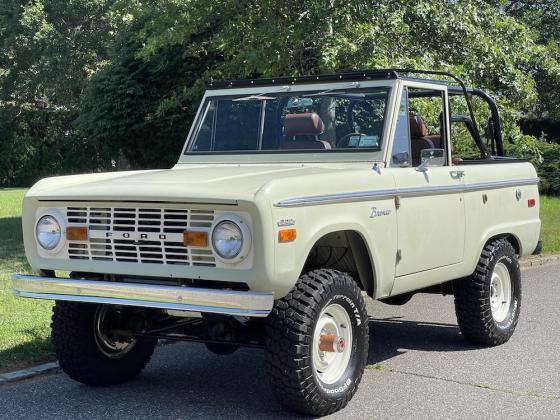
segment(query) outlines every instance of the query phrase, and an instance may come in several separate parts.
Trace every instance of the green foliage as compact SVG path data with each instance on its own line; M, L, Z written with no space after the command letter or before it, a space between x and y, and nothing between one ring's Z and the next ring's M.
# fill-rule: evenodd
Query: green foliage
M558 87L560 83L560 68L558 64L560 60L560 24L560 0L534 0L530 1L506 1L505 12L535 32L535 40L546 47L546 54L543 58L543 63L536 66L534 70L534 77L537 84L537 90L539 97L539 101L532 113L540 117L546 117L560 120L560 98L558 94Z
M30 185L41 178L58 174L74 173L95 171L101 168L110 166L109 158L105 151L75 132L70 123L76 116L76 112L63 110L52 111L19 109L13 106L0 107L0 128L2 132L2 140L0 144L0 185Z
M524 135L519 135L514 144L508 146L509 154L530 160L536 167L540 180L539 189L542 194L555 195L560 195L560 144L552 143L547 142L545 138L537 139L535 137Z
M21 223L21 216L22 200L26 190L20 189L0 189L0 255L0 372L9 371L37 363L55 359L50 341L50 316L52 303L48 301L16 298L12 292L10 277L12 273L29 273L30 269L25 258L22 236Z
M540 216L542 225L541 232L541 238L543 241L543 254L560 253L560 217L557 216L560 214L560 197L556 197L542 196L540 202Z
M542 148L542 162L537 166L539 175L541 179L540 187L541 193L548 194L560 195L560 145L547 143Z
M519 125L523 133L534 136L539 137L544 134L548 140L560 144L560 120L554 120L550 118L523 118L519 121Z
M167 167L175 162L207 80L216 79L311 74L348 69L384 67L409 67L450 70L460 75L470 84L487 90L498 98L506 138L525 141L517 126L520 113L560 117L557 94L560 83L560 37L557 30L560 13L557 0L521 1L464 0L375 1L215 0L16 0L0 4L0 147L13 155L0 163L0 183L27 183L45 174L106 168L111 159L124 155L134 167ZM470 145L458 143L457 149L467 153ZM486 117L476 115L482 132ZM509 147L511 151L527 152L522 148Z
M205 67L212 64L212 56L193 56L179 46L164 46L147 60L136 59L136 55L142 46L136 39L139 26L136 22L126 30L121 32L114 50L114 58L111 64L105 67L92 78L82 98L81 115L77 122L85 135L93 142L105 145L112 150L114 154L123 153L133 167L169 167L176 162L191 122L198 107L203 85L198 81Z
M106 62L112 27L108 13L115 0L13 0L0 3L0 101L7 102L20 106L26 105L42 107L61 107L67 109L76 109L85 80Z
M103 155L103 148L85 139L75 128L73 123L79 112L78 108L80 95L88 78L106 63L112 28L108 12L115 0L13 0L0 2L0 185L29 185L41 177L50 175L100 169L108 165L109 158Z

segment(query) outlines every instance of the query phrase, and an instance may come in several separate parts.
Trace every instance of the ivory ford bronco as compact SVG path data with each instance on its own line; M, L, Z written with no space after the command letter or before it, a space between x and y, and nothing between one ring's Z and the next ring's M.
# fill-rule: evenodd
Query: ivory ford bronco
M466 340L485 345L498 345L510 339L518 321L521 301L521 283L518 258L536 250L540 234L538 179L531 163L504 157L500 120L495 102L481 90L466 88L460 80L448 73L395 70L375 70L319 76L220 82L209 84L178 163L172 169L94 174L48 178L34 185L24 199L23 226L26 255L37 276L13 275L14 294L24 297L56 300L52 321L53 344L62 369L73 379L90 385L110 385L134 378L149 362L158 338L202 342L213 353L230 354L240 347L264 348L272 387L282 402L293 409L314 415L325 415L346 406L358 387L368 357L369 335L365 295L389 304L403 304L416 292L454 294L458 325ZM456 157L457 125L465 128L476 155ZM488 126L481 136L472 103L475 98L488 108ZM465 115L455 114L457 98L464 103ZM61 278L59 271L71 273Z

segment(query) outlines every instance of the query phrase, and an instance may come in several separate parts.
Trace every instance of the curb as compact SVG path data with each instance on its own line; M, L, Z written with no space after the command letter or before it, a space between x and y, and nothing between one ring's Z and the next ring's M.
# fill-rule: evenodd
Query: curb
M14 383L47 374L60 372L61 370L58 361L46 363L20 370L11 372L0 373L0 387L7 384ZM158 346L175 344L178 341L172 340L160 340Z
M32 378L37 376L55 372L59 371L59 366L58 362L50 362L21 370L17 371L4 373L0 374L0 386Z
M535 256L531 256L520 260L519 264L521 269L525 270L542 266L553 265L560 264L560 254L551 254L549 255Z

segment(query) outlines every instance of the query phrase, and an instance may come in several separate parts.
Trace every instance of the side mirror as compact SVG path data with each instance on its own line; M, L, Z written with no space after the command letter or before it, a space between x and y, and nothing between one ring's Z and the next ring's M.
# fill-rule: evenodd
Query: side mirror
M421 150L421 163L416 169L417 171L422 172L426 172L430 166L444 166L446 161L445 156L445 149L439 149L433 148L435 149L425 149Z

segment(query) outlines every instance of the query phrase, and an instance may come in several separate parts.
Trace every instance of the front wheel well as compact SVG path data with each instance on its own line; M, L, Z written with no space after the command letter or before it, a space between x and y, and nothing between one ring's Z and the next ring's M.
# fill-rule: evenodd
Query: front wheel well
M308 255L302 272L308 272L315 269L322 268L327 268L349 273L355 279L362 290L366 291L369 296L373 296L375 291L374 268L368 247L363 237L359 232L351 230L333 232L326 234L315 242Z

